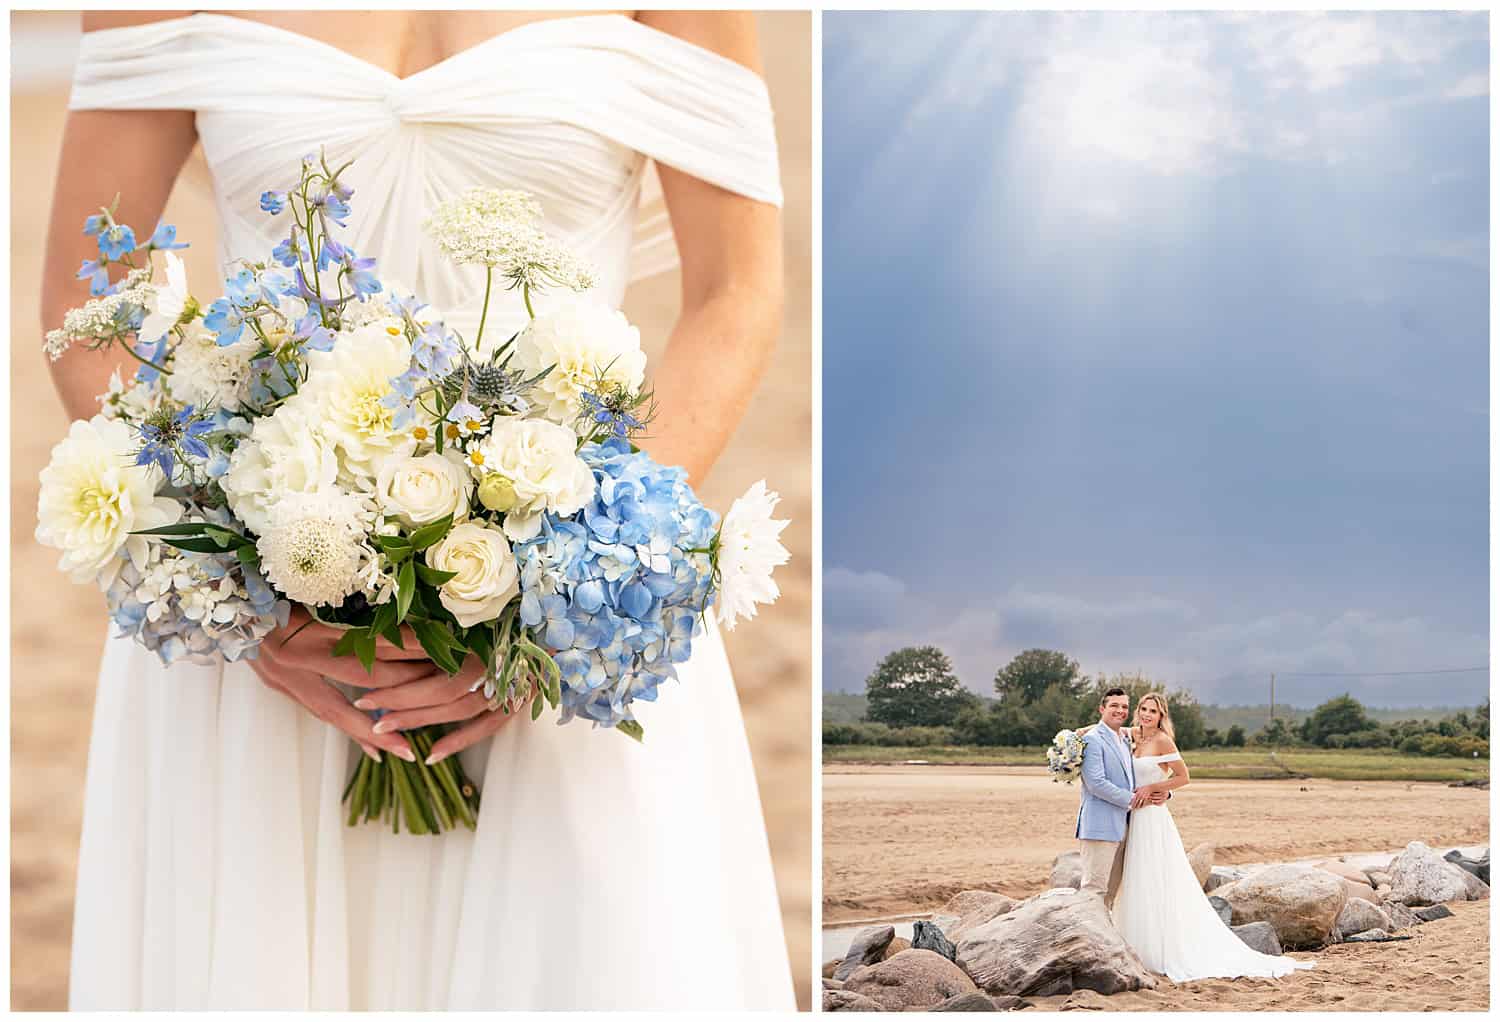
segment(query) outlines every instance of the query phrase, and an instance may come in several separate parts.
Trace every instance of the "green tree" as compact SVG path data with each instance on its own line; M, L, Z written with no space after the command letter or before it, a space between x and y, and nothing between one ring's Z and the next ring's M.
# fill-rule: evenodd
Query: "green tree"
M1362 704L1346 693L1320 704L1303 722L1300 729L1302 739L1317 746L1327 746L1330 735L1344 735L1371 730L1377 727L1376 723L1368 718Z
M1252 738L1253 743L1259 745L1283 746L1293 744L1296 736L1283 718L1277 717L1271 720L1263 729L1255 734Z
M1207 729L1202 710L1193 695L1185 690L1168 691L1165 685L1139 672L1128 674L1117 674L1111 677L1100 676L1092 682L1092 687L1085 690L1079 698L1085 714L1090 720L1097 715L1097 708L1105 691L1115 687L1124 689L1130 699L1133 723L1135 708L1143 696L1150 692L1159 692L1166 697L1175 732L1175 744L1182 750L1200 748L1205 744Z
M894 727L922 725L938 726L951 724L962 709L974 701L974 697L963 689L946 654L934 646L901 648L884 658L866 682L868 700L867 719Z
M1245 729L1236 723L1228 728L1225 735L1224 744L1230 747L1243 747L1245 744Z
M1070 694L1076 695L1083 687L1078 663L1060 652L1041 649L1029 649L1019 654L995 675L994 688L1001 697L1013 699L1021 706L1027 706L1039 700L1050 687L1061 686Z

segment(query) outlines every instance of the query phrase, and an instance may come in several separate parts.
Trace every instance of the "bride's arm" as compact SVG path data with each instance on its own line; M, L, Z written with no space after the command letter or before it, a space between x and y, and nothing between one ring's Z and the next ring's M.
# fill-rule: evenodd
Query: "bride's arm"
M682 270L682 311L651 380L660 413L643 444L660 463L685 467L692 482L700 482L720 455L745 412L771 356L782 325L783 285L781 216L777 207L740 196L668 167L659 166L663 192L677 242ZM643 12L638 20L760 71L753 15L745 12L672 12Z
M119 221L136 227L141 244L155 227L180 170L191 151L196 138L193 112L185 110L74 110L67 114L45 250L41 296L42 332L61 326L65 312L84 303L89 296L87 284L75 278L82 261L99 257L96 239L82 234L85 218L120 194ZM74 346L49 367L69 418L87 418L98 412L97 397L106 390L111 371L133 361L119 350L90 351ZM160 16L84 13L84 31L158 20Z

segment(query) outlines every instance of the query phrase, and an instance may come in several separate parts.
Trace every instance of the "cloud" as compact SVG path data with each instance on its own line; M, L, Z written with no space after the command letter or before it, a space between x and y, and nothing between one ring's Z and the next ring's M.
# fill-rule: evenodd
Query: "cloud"
M894 624L906 613L907 593L905 584L899 580L877 571L861 572L836 567L825 571L823 576L824 620L836 626L845 625L872 627Z

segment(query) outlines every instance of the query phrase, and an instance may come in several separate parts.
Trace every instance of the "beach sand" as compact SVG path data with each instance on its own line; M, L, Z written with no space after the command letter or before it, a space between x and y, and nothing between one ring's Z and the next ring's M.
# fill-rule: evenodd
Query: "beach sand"
M1051 783L1043 772L1006 768L899 766L828 766L823 775L824 924L933 912L960 889L989 889L1020 898L1045 890L1054 857L1077 846L1072 834L1078 799L1077 787ZM1416 839L1438 848L1489 843L1489 792L1418 783L1313 781L1195 781L1172 798L1172 815L1187 847L1214 841L1217 864L1252 864L1400 848ZM1377 945L1342 945L1315 952L1318 969L1279 981L1205 981L1106 998L1089 992L1034 1001L1038 1007L1166 1010L1422 1010L1426 1007L1484 1010L1488 1005L1488 901L1451 905L1456 917L1417 928L1411 941Z
M90 588L71 584L55 569L56 555L33 542L38 473L67 425L48 378L37 317L41 260L67 95L67 72L40 76L12 96L12 521L12 794L11 1007L18 1010L65 1009L68 957L83 783L98 657L106 629L102 597ZM749 485L763 476L784 498L777 512L794 522L783 535L793 560L777 573L783 599L727 639L759 780L799 1005L807 1007L811 993L811 535L811 112L810 17L803 12L761 14L762 45L777 123L786 198L787 326L767 377L730 446L698 491L708 505L722 510ZM196 153L174 192L165 216L194 247L185 251L191 280L213 280L214 223L207 171ZM636 285L627 298L626 312L640 327L651 357L658 357L679 302L676 273ZM39 52L55 62L69 60L69 31L77 16L13 14L13 43L34 68Z

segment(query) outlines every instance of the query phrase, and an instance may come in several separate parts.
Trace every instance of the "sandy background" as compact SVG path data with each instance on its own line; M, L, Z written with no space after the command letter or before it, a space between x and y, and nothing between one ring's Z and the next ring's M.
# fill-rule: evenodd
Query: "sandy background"
M824 924L932 911L961 889L986 889L1023 898L1045 890L1053 861L1059 853L1076 849L1072 828L1078 805L1077 787L1051 783L1040 771L975 767L826 767L823 776ZM1250 864L1400 848L1413 839L1438 847L1489 843L1489 791L1420 783L1386 782L1203 780L1174 794L1171 809L1186 847L1210 840L1218 845L1217 864ZM1479 1010L1488 1007L1488 901L1450 905L1457 917L1423 926L1412 941L1380 945L1344 945L1317 952L1318 969L1281 981L1207 981L1106 998L1092 993L1036 1000L1037 1006L1154 1010L1423 1010L1428 1007Z
M71 584L54 568L56 557L33 542L38 473L67 425L44 366L39 325L40 259L65 111L77 16L16 13L11 18L16 75L12 93L12 386L12 702L11 1006L15 1009L64 1009L72 903L86 758L98 657L107 624L98 592ZM809 14L792 12L760 15L761 38L778 129L786 204L787 326L770 372L731 445L698 493L720 511L752 482L764 476L784 496L779 511L794 522L783 535L793 559L778 575L784 597L750 626L727 636L764 806L799 1005L810 1004L811 914L811 455L811 46ZM186 251L191 279L212 279L213 217L207 170L196 155L180 179L165 216L194 247ZM626 311L658 353L677 310L678 279L674 273L638 284L627 298Z

